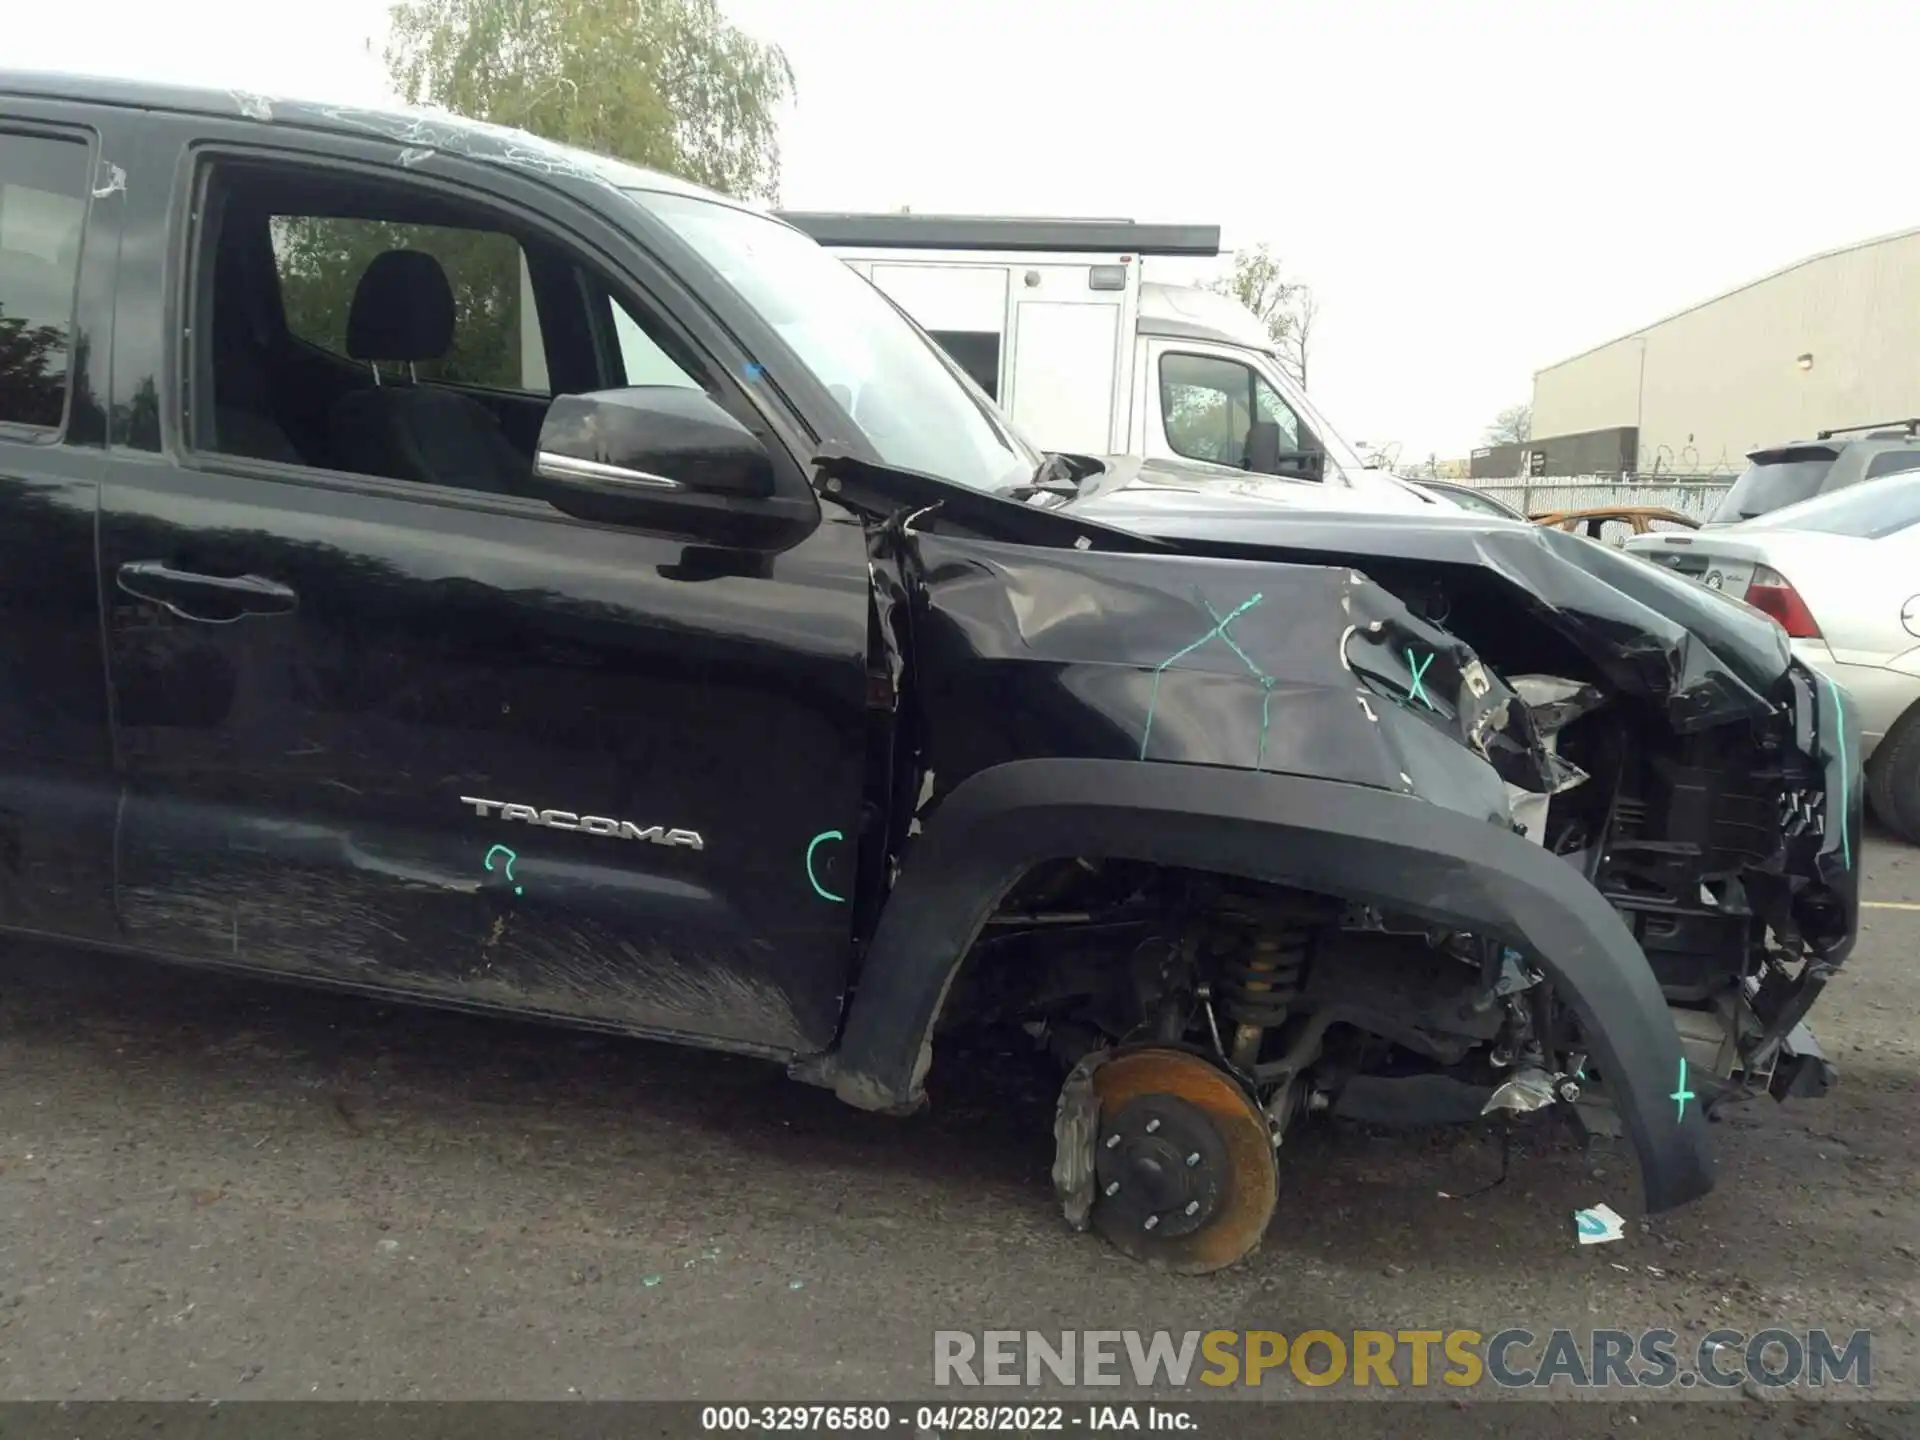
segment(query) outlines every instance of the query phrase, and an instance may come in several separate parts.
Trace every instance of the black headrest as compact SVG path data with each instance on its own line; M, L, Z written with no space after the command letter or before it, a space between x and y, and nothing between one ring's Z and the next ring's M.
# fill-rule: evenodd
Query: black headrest
M368 266L356 288L348 319L347 350L351 359L371 361L409 362L441 358L451 346L454 322L453 298L449 282L439 261L431 254L413 250L392 250L378 255Z

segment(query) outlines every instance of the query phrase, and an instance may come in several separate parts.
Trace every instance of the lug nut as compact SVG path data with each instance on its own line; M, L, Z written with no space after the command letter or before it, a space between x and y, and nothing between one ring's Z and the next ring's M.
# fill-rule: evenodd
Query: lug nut
M1144 1222L1144 1229L1148 1231L1154 1230L1157 1226L1160 1218L1156 1215L1149 1215Z
M1155 1133L1160 1127L1160 1121L1157 1117L1148 1121L1145 1126L1146 1133Z
M1195 1215L1200 1208L1198 1200L1188 1201L1185 1207L1184 1213L1189 1216Z
M1201 1156L1199 1152L1192 1152L1186 1157L1185 1162L1186 1166L1190 1168L1197 1166L1201 1160Z
M1121 1188L1118 1181L1112 1181L1105 1187L1104 1194L1110 1197L1117 1193Z

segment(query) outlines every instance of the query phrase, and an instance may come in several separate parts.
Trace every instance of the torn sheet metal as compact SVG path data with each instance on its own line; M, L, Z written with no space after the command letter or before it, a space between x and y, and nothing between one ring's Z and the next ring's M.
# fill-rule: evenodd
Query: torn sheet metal
M1491 1114L1496 1112L1527 1113L1550 1107L1558 1098L1552 1077L1537 1067L1528 1066L1518 1071L1495 1089L1482 1108L1481 1114Z
M1444 574L1451 589L1480 587L1490 605L1519 607L1581 650L1615 689L1662 703L1670 724L1682 733L1774 714L1790 657L1784 634L1765 615L1621 551L1543 526L1488 526L1472 517L1387 513L1285 504L1261 505L1244 493L1216 497L1205 483L1190 482L1192 492L1175 505L1156 492L1153 504L1124 487L1069 505L1065 512L1177 543L1191 553L1356 566L1398 593L1410 593L1411 583Z
M910 528L902 532L917 590L914 632L929 760L947 785L1007 760L1048 756L1120 758L1311 775L1413 794L1506 827L1513 823L1505 782L1546 795L1566 781L1566 768L1539 743L1527 706L1460 641L1414 615L1388 591L1345 567L1252 564L1173 556L1126 556L928 534Z

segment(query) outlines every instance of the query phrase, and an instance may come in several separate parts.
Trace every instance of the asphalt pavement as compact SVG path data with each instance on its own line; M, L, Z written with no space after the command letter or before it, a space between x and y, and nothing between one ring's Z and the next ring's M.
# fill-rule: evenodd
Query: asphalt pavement
M934 1330L1534 1328L1871 1328L1875 1394L1920 1397L1920 1193L1920 852L1876 836L1864 857L1869 908L1859 951L1814 1015L1842 1079L1824 1101L1741 1105L1715 1127L1722 1178L1705 1201L1644 1222L1630 1160L1551 1140L1520 1145L1505 1183L1492 1132L1405 1135L1320 1123L1288 1135L1278 1215L1259 1254L1215 1277L1172 1278L1140 1268L1063 1225L1048 1189L1052 1081L1026 1056L980 1052L936 1064L931 1112L903 1121L859 1113L754 1061L537 1026L435 1012L89 954L14 945L0 963L0 1399L549 1398L866 1399L930 1394ZM1570 1214L1599 1201L1628 1217L1625 1240L1579 1247Z

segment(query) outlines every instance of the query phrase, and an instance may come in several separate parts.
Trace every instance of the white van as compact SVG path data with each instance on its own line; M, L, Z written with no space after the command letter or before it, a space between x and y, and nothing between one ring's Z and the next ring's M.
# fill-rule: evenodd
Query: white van
M1203 288L1144 280L1142 260L1150 256L1212 257L1220 255L1219 227L1139 224L1130 221L786 212L782 217L839 256L911 315L1013 420L1020 431L1044 450L1091 455L1125 454L1370 488L1392 483L1365 463L1312 406L1280 366L1261 322L1236 300Z

